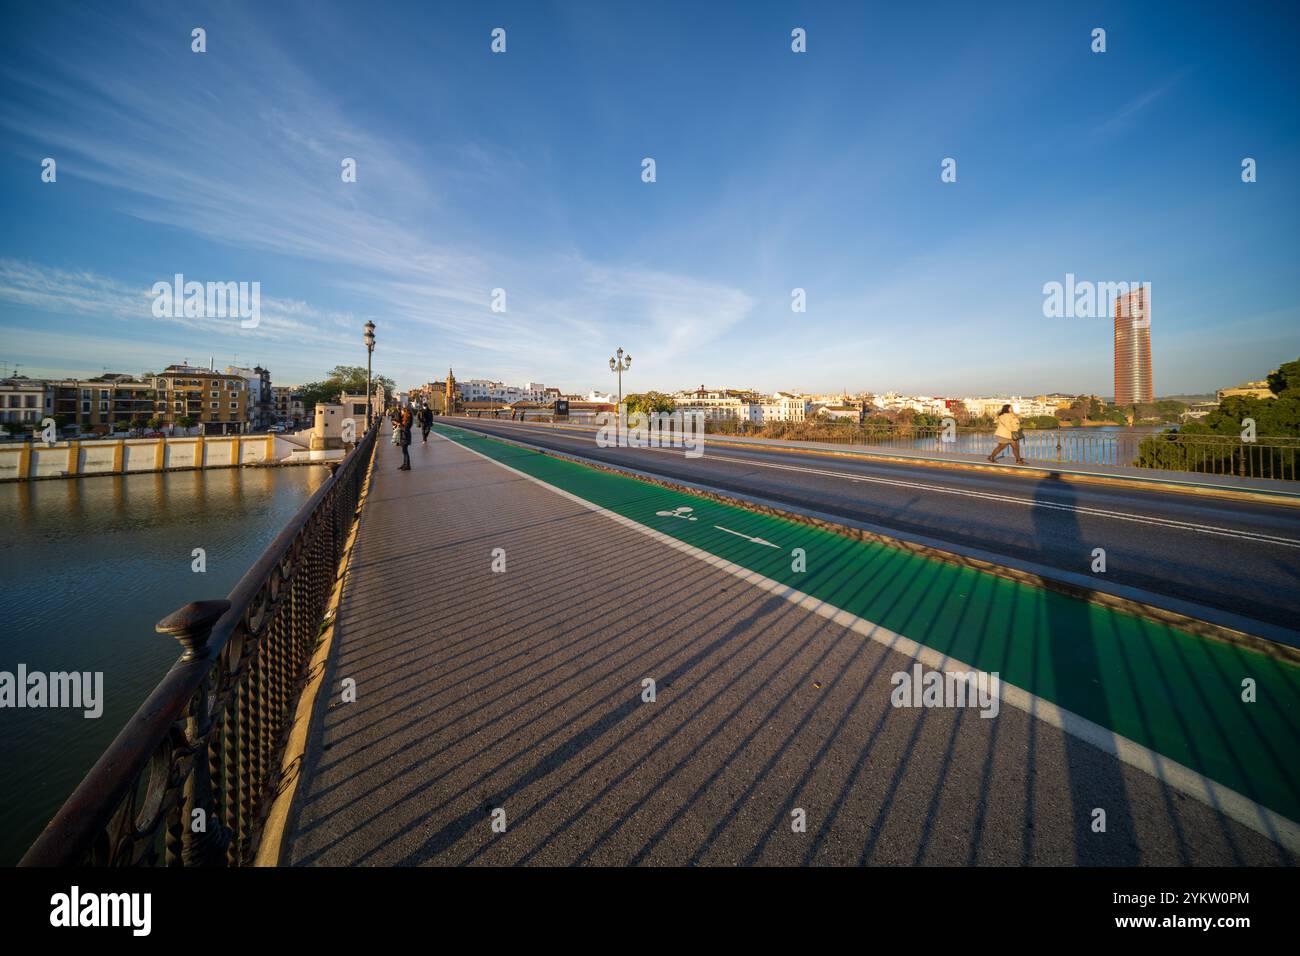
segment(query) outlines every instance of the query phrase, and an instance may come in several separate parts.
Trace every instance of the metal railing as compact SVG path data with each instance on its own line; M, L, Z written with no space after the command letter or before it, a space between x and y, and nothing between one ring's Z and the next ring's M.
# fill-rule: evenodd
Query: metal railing
M1296 481L1300 476L1300 437L1261 437L1249 443L1233 436L1193 433L1166 432L1143 439L1135 467L1196 472L1206 474Z
M1081 429L1027 430L1019 445L1022 458L1037 463L1082 464L1183 471L1296 481L1300 476L1300 437L1261 437L1250 443L1234 437L1204 434L1186 434L1173 430L1157 433L1102 433ZM842 443L936 454L989 456L999 442L992 430L961 426L948 433L943 427L899 424L795 422L758 427L707 421L707 432L721 435L762 437L776 440ZM1008 449L1002 459L1012 458Z
M177 639L185 651L107 749L21 860L23 866L240 865L251 861L266 806L278 783L283 742L318 636L367 473L377 429L372 427L297 513L225 599L187 603L158 624L156 629Z

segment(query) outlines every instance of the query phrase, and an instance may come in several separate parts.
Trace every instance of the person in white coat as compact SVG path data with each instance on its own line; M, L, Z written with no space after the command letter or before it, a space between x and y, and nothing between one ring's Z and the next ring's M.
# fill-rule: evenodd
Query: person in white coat
M994 463L1001 453L1010 445L1016 464L1025 464L1019 452L1019 442L1022 436L1020 419L1013 412L1010 404L1005 404L996 418L996 434L997 444L992 453L987 460Z

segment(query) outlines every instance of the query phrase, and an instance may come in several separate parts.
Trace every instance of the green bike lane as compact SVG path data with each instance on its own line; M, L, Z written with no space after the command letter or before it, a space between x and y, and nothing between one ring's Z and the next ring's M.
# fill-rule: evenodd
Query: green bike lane
M880 543L856 540L830 531L524 449L477 433L437 423L435 431L490 459L647 528L900 635L956 662L1001 676L1005 699L1015 687L1171 760L1292 821L1300 820L1300 667L1239 646L1216 641L1074 598ZM1243 701L1243 680L1255 681L1255 702ZM1197 796L1218 805L1220 791ZM804 569L799 571L796 550L802 548Z

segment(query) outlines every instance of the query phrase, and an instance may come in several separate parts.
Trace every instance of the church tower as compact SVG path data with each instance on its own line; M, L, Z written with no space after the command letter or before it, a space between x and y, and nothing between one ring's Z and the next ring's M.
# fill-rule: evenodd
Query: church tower
M455 413L456 409L456 384L453 371L450 366L445 384L444 401L444 414L451 415Z

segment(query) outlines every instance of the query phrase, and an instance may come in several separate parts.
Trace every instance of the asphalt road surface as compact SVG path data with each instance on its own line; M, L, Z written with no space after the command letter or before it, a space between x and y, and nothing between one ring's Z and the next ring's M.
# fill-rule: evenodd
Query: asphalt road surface
M921 536L1063 571L1090 576L1098 588L1118 584L1216 609L1287 630L1300 639L1300 508L1165 492L1030 478L1008 470L1007 474L734 447L706 441L703 457L687 459L680 450L645 448L600 448L591 433L507 422L457 418L448 423L616 465L805 508L911 536ZM1105 549L1105 576L1091 572L1094 548Z

